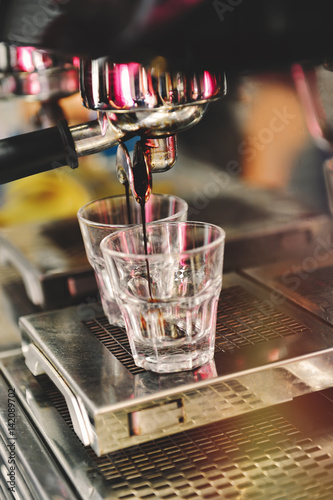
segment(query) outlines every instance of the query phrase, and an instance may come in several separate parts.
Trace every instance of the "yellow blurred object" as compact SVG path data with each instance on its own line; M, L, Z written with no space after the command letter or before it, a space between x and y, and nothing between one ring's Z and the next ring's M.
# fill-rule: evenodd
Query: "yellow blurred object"
M32 221L41 221L57 219L76 215L78 209L90 200L91 196L88 189L73 175L71 171L58 170L43 173L16 181L6 185L5 190L3 203L0 210L0 226L6 226L19 224Z

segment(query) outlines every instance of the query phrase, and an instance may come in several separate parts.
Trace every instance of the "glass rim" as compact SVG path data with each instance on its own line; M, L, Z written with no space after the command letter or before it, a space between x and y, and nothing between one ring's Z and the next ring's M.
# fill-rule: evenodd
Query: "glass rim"
M103 228L114 227L124 229L138 225L139 224L117 224L107 223L92 221L83 215L84 210L88 208L90 205L112 199L118 199L116 198L127 199L125 194L116 195L108 196L98 199L93 200L87 203L80 208L77 213L77 217L79 221L89 226L94 227L99 227ZM152 193L149 199L154 198L171 198L179 202L183 205L182 209L178 212L158 220L159 221L152 221L147 224L158 222L165 221L172 217L179 216L184 213L188 210L188 203L183 199L175 195L162 193Z
M112 258L117 258L122 259L126 257L141 261L142 260L158 260L162 257L170 257L191 255L211 249L225 242L226 234L225 230L219 226L211 223L198 221L172 221L168 222L158 221L153 224L155 228L158 226L178 226L185 225L189 226L206 227L212 228L219 233L218 237L213 241L199 247L187 250L168 253L149 254L147 255L143 253L137 254L120 252L120 251L113 250L107 247L108 240L119 237L119 232L128 232L136 230L143 227L139 224L137 224L132 226L108 235L101 240L100 247L103 253L105 253ZM147 226L152 226L150 222Z

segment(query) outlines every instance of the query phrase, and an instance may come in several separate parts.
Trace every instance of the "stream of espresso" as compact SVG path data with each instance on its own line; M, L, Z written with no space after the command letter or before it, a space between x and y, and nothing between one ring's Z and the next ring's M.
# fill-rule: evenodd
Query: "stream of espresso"
M141 214L141 221L143 230L144 244L145 255L148 255L147 240L146 224L145 207L145 200L141 200L140 202ZM147 278L148 282L148 289L151 302L153 299L152 295L151 282L150 272L148 259L146 259Z
M125 190L126 200L127 216L127 220L129 225L131 225L133 223L132 221L130 205L130 189L129 184L127 181L125 184L124 182Z
M140 196L137 200L140 206L141 212L141 220L143 236L143 240L145 252L146 255L148 255L147 237L146 220L146 214L145 207L146 205L145 196ZM132 220L130 206L130 192L129 183L127 182L125 185L127 213L128 224L133 224ZM147 278L148 284L148 289L150 300L154 301L151 288L151 282L148 259L146 259Z

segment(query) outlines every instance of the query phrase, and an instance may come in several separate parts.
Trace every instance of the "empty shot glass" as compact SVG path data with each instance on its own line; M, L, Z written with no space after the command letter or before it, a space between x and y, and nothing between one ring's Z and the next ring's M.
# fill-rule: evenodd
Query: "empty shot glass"
M101 243L101 247L117 301L122 313L134 361L137 366L160 373L168 373L193 369L211 361L214 355L217 306L222 284L222 275L225 235L224 230L212 224L197 222L163 222L147 226L147 254L145 254L143 229L139 226L118 232L105 238Z
M141 208L131 195L128 208L125 194L92 201L78 210L78 218L88 261L94 270L101 299L103 310L109 321L112 325L124 326L124 322L120 311L117 305L106 269L103 255L99 246L105 236L127 227L129 219L134 224L141 224ZM150 223L158 220L175 221L184 221L187 217L188 204L183 200L175 196L162 194L152 194L145 206L146 223Z

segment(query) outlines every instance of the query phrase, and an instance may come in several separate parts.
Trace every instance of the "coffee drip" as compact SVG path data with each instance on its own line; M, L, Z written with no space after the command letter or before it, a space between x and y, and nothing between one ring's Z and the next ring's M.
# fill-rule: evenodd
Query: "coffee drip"
M132 217L130 207L130 190L128 181L124 182L126 200L127 216L127 221L128 225L131 225L132 223Z
M125 188L127 206L128 224L132 224L130 205L130 189L135 199L139 203L141 210L141 222L143 230L144 246L145 255L148 255L146 223L145 206L150 197L152 189L152 175L144 154L141 141L138 141L135 145L132 165L126 146L120 145L117 152L117 172L119 180L121 181ZM148 259L146 259L147 278L150 300L153 301L151 285L151 280Z

